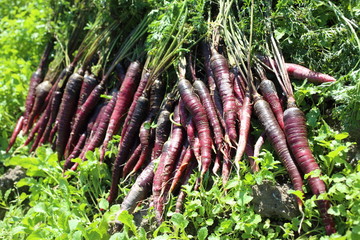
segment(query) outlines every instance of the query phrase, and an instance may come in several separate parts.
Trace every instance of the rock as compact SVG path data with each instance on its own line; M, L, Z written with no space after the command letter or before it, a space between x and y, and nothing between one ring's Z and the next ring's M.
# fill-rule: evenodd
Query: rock
M16 168L11 168L5 173L0 177L0 191L4 192L3 193L7 190L14 187L14 184L26 176L25 171L19 166L14 167Z
M263 217L275 218L279 218L289 220L300 215L297 202L295 196L287 192L291 189L287 184L282 185L276 184L266 181L259 185L255 185L252 187L253 193L253 197L252 204L253 202L255 212L259 214Z

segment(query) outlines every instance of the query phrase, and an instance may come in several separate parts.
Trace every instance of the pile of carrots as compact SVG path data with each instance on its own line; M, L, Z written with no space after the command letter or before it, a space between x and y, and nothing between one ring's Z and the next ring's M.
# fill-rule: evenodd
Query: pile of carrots
M265 139L270 142L279 158L285 166L295 190L303 191L303 176L319 168L310 149L308 142L304 115L295 103L289 78L304 79L317 83L334 82L334 78L328 75L314 72L302 66L291 63L285 63L275 41L271 41L273 56L263 56L248 54L254 61L244 60L249 64L246 73L238 66L230 66L227 56L232 55L225 44L204 40L191 46L186 54L171 55L172 61L155 73L141 58L131 61L116 57L101 79L92 72L92 68L100 58L95 50L88 54L80 66L78 62L83 51L79 50L72 63L63 69L52 81L44 80L47 62L52 51L53 41L49 43L36 72L32 75L24 112L18 120L9 144L7 151L11 148L20 132L28 136L24 145L31 145L30 152L44 144L50 144L57 153L59 162L63 162L64 175L69 170L76 171L78 164L71 160L78 157L86 162L86 152L99 149L99 161L112 162L112 181L108 200L112 205L117 199L119 180L137 174L137 178L127 196L122 200L121 211L126 210L132 213L139 202L151 196L151 203L156 213L156 218L159 223L164 220L165 205L170 194L178 195L176 211L180 211L186 195L181 187L186 184L194 171L200 170L200 176L193 189L197 190L203 179L204 175L212 173L221 176L224 184L228 181L231 172L245 156L254 172L258 171L260 167L255 160ZM325 228L326 233L330 235L336 231L333 219L327 212L330 206L329 200L317 200L318 206ZM325 185L320 178L315 176L308 179L309 187L316 196L327 191ZM108 146L114 135L121 135L116 159L108 159ZM263 126L264 132L256 142L251 133L251 122L254 118ZM276 78L270 81L266 75L271 72ZM275 88L275 84L281 87L281 92ZM299 208L303 203L298 199Z

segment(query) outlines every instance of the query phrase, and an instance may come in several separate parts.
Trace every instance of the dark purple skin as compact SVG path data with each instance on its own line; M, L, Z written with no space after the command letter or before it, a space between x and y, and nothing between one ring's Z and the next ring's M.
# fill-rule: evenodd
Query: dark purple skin
M122 211L126 210L130 213L132 213L137 205L139 201L143 200L150 194L153 180L154 176L154 162L150 162L137 178L135 182L132 186L130 190L124 199L121 205L119 213L117 215L121 213Z
M133 101L132 101L125 120L123 126L121 133L121 136L125 136L124 135L127 130L127 128L130 123L130 121L132 118L133 113L135 109L138 98L142 95L149 79L150 75L150 73L145 73L141 78L138 86L134 95L133 96Z
M48 104L46 108L41 117L37 123L39 126L38 128L36 137L34 142L31 148L30 147L30 152L34 152L39 145L41 139L46 128L48 122L50 118L51 112L51 104Z
M57 114L59 109L63 93L63 90L56 90L52 99L51 100L51 109L50 116L43 134L40 140L39 145L49 142L49 139L50 133L54 123L55 123Z
M24 116L25 120L25 125L27 122L27 120L33 107L35 99L35 90L38 85L43 81L43 74L48 63L48 60L54 44L53 40L51 40L47 45L45 49L42 57L37 70L32 74L30 81L28 94L26 100Z
M220 150L224 138L220 122L216 113L215 106L211 98L209 91L206 86L202 81L198 80L196 80L193 84L195 91L200 98L201 101L204 107L211 126L213 130L214 136L215 137L214 141L217 147L217 150Z
M25 128L25 133L27 133L31 129L33 124L35 120L41 113L47 104L45 100L50 91L52 86L50 82L46 81L44 81L37 86L35 92L35 98L33 107L30 114L29 115L26 127Z
M303 184L302 178L296 166L287 146L285 135L278 123L274 115L268 102L264 100L261 96L256 96L254 100L254 111L259 120L264 128L268 139L285 167L290 176L294 189L303 192L302 188ZM298 200L299 205L302 205L301 200Z
M193 152L189 145L188 141L187 141L183 144L180 155L175 168L171 183L171 186L169 192L172 192L178 188L180 184L181 180L181 179L185 173L187 168L191 161L195 159L194 153Z
M24 116L20 116L20 118L18 120L11 137L9 141L8 147L7 147L6 152L7 154L15 142L18 135L22 129L24 122L24 118L25 120Z
M222 100L224 113L224 117L226 125L226 131L229 136L231 140L236 141L237 137L237 132L235 127L236 117L236 108L235 97L233 89L230 78L230 74L228 65L226 60L224 56L220 54L214 49L212 49L212 56L210 62L211 67L214 75L214 78L219 89L219 92Z
M134 95L139 81L141 66L139 62L136 61L131 63L127 70L127 73L118 93L116 104L111 116L110 119L103 144L100 150L100 161L103 161L105 154L106 149L109 142L113 136L115 134L119 131L120 127L127 110L130 106L135 100Z
M112 97L105 107L103 113L102 113L98 123L93 134L92 135L90 143L86 146L86 151L94 151L95 148L100 146L105 136L106 132L110 119L111 115L113 111L117 100L118 92L119 91L113 91L111 95L112 95Z
M85 144L86 137L86 133L83 133L80 137L75 147L72 152L68 157L65 162L63 167L63 171L67 171L66 170L71 168L74 164L71 160L79 156L82 151L83 148Z
M98 83L98 81L94 75L92 73L91 75L85 74L83 82L81 88L78 102L77 109L78 109L84 104L86 100L89 96Z
M62 160L71 130L71 122L74 115L76 111L76 104L78 100L83 78L80 74L75 73L70 76L68 81L65 87L64 92L62 99L57 117L58 126L57 137L56 148L58 155L58 161ZM70 153L68 152L65 157Z
M150 112L148 117L147 118L148 121L152 121L158 113L162 102L163 101L166 88L166 82L158 79L157 79L151 84L150 93Z
M122 178L126 178L131 171L134 167L138 160L140 156L142 151L142 147L141 144L138 144L134 151L126 162L123 168L122 173Z
M216 85L213 74L210 64L211 54L210 45L206 42L202 41L201 44L201 49L204 60L204 66L206 74L207 79L207 83L209 87L210 91L210 93L213 97L213 93L216 87Z
M183 186L187 184L190 177L197 164L196 165L196 161L190 161L192 162L188 165L183 178L181 182L181 186ZM183 190L181 190L178 196L178 198L176 204L176 208L175 212L180 213L182 209L186 195L186 192Z
M306 121L305 117L303 113L299 108L295 107L289 107L284 113L285 132L288 144L291 151L298 165L304 174L308 174L315 170L321 170L315 159L309 146L306 125ZM317 202L320 212L325 228L326 234L329 235L336 232L335 225L333 218L327 212L330 207L330 202L327 200L318 200ZM308 181L311 190L314 194L318 196L322 193L326 193L326 186L324 182L318 177L313 177L309 176Z
M72 124L72 128L67 145L69 145L68 150L69 148L69 153L71 150L71 146L73 146L80 136L80 132L84 131L84 127L82 126L86 126L86 122L89 116L97 105L97 104L100 100L100 96L104 93L105 89L105 82L102 82L96 86L93 90L90 95L82 106L78 109L76 113Z
M128 157L129 150L133 143L137 134L142 123L146 117L146 113L148 109L149 100L146 96L142 96L138 98L136 106L134 110L133 116L129 124L128 128L126 132L122 137L119 146L119 152L114 162L112 176L112 181L109 196L107 200L111 205L116 198L118 190L118 185L120 177L122 174L122 166L126 161Z
M201 177L205 174L209 168L212 159L211 155L212 149L212 140L209 122L207 118L205 109L200 100L195 93L193 88L191 84L188 80L184 79L180 79L178 85L178 89L181 97L184 102L184 104L192 116L194 122L197 130L200 141L201 151Z
M269 103L272 110L282 130L284 130L284 124L283 115L284 117L283 109L278 96L277 93L276 88L274 84L271 80L265 79L263 80L262 80L259 86L261 93L265 100Z
M161 155L164 143L166 142L170 133L171 129L171 123L170 118L169 118L173 109L175 101L170 97L168 96L164 105L161 109L156 123L157 126L155 130L155 137L154 146L152 150L151 159L151 161L158 158Z
M31 130L24 144L24 146L27 146L34 138L36 133L38 135L36 135L37 137L40 133L42 135L44 129L40 130L40 128L42 128L46 127L47 122L49 118L50 112L51 109L49 104L48 104L45 110L41 115L39 119ZM36 144L37 145L39 141L39 139ZM32 152L31 150L30 152Z
M63 70L58 77L54 85L53 85L48 81L44 81L36 87L36 96L35 100L34 105L29 116L29 117L25 131L26 133L32 127L33 121L35 117L44 110L46 106L50 101L50 97L52 96L52 92L59 87L58 86L59 82L64 82L64 85L72 72L74 70L71 68L64 68Z
M164 205L166 201L171 182L169 181L176 165L176 161L180 155L185 135L184 127L182 126L173 125L169 141L169 146L164 157L161 157L161 162L158 164L162 167L158 167L155 174L156 178L156 185L154 181L154 187L157 193L154 197L154 205L155 209L156 219L160 224L163 220ZM176 106L173 120L179 123L180 121L179 107Z

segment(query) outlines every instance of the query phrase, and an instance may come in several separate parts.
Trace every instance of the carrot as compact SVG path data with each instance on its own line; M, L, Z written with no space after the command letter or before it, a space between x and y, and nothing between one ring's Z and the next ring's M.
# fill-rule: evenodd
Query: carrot
M67 158L65 162L63 167L63 171L64 171L70 168L74 165L72 161L71 163L71 160L79 156L85 144L86 137L86 133L83 133L80 137L77 143L72 152Z
M25 117L23 115L21 116L20 116L17 122L11 137L9 141L9 142L8 146L6 150L6 152L7 154L15 142L18 135L22 129L24 122Z
M251 170L253 171L251 172L257 172L259 171L259 167L256 161L253 159L254 155L254 137L250 134L249 134L245 150L245 152L247 155Z
M222 183L224 187L228 181L228 180L230 176L231 171L232 163L230 159L230 155L229 153L230 149L225 149L226 154L223 155L222 170L221 175L222 179Z
M170 141L166 141L163 145L162 151L159 156L160 157L159 160L157 167L155 171L152 186L152 204L156 209L158 202L158 200L160 196L162 189L162 183L161 179L162 179L161 175L163 172L166 155L168 154L168 150L170 146ZM153 159L152 162L154 161Z
M293 106L285 110L284 115L285 131L288 143L291 150L300 168L304 174L308 174L316 170L321 170L315 159L311 151L308 141L306 127L306 121L305 117L303 113L300 109L295 106ZM332 216L327 213L330 207L330 202L327 200L317 200L317 202L323 222L325 226L326 235L330 235L336 232L335 225ZM324 182L318 177L314 177L310 176L308 179L309 186L313 193L318 196L320 194L326 192L326 187Z
M121 120L125 114L131 103L135 101L134 96L135 90L139 80L140 70L141 66L139 62L135 61L130 64L127 70L127 73L118 93L116 104L111 116L103 143L103 144L100 150L100 160L102 161L104 158L108 143L112 137L119 129L122 121Z
M297 64L291 63L285 63L285 66L287 71L290 76L294 78L304 80L302 79L307 79L311 82L316 83L333 82L337 80L333 77L329 75L323 73L315 72L307 68Z
M71 121L73 117L76 110L76 104L78 100L79 95L83 79L83 77L77 73L75 73L70 76L68 81L65 87L64 92L62 99L57 117L58 125L56 148L58 155L58 159L59 161L63 158L66 146L66 144L70 135L71 129ZM66 158L68 156L69 152L65 154Z
M178 168L176 168L174 176L170 187L169 192L173 192L179 186L181 178L185 173L188 166L194 159L194 154L190 147L188 147L190 146L185 144L184 146L181 154L179 160Z
M215 106L212 100L209 92L206 86L203 81L197 80L193 83L193 84L195 91L198 95L204 107L211 126L213 130L214 136L214 142L216 145L218 150L220 150L223 142L224 138L221 126L218 118L216 113Z
M178 86L179 91L180 95L183 100L186 107L191 114L195 123L197 131L198 131L201 148L201 176L203 176L207 171L211 163L211 152L212 140L210 130L209 122L206 115L206 111L195 93L191 84L188 80L184 79L180 79Z
M31 148L30 147L30 152L36 151L35 150L38 146L42 136L46 128L46 126L50 117L51 111L51 106L52 105L48 104L45 110L40 118L36 124L37 125L39 125L37 132L37 135L33 144Z
M43 74L45 70L47 63L47 61L53 48L54 43L53 39L51 40L50 40L45 49L38 67L36 71L32 74L30 81L29 88L26 100L25 101L25 111L24 113L25 125L27 125L27 120L33 107L35 99L35 90L36 88L40 83L43 79Z
M169 141L169 146L164 158L161 159L163 164L162 168L158 168L154 176L160 175L159 183L161 187L160 195L158 198L154 198L155 215L157 220L159 223L163 221L164 204L165 204L170 187L171 182L170 181L171 176L174 170L175 164L181 152L181 148L184 138L184 128L181 126L173 125L173 127ZM179 123L180 119L179 112L179 107L177 106L174 112L174 121Z
M217 152L214 160L214 164L212 170L213 174L217 176L219 175L217 174L221 166L222 158L222 154L221 152Z
M237 165L240 161L243 155L245 150L250 129L250 123L252 111L252 107L249 88L246 88L246 93L241 110L239 136L238 144L234 161Z
M311 82L316 83L333 82L337 80L335 78L331 76L326 74L313 71L305 67L298 64L290 63L284 63L284 66L286 70L288 75L293 78L302 80L307 79ZM276 62L274 60L267 57L259 56L259 59L263 61L263 62L271 68L273 64L276 67L278 67Z
M240 78L242 77L238 74L235 74L235 77L233 86L236 99L238 99L240 102L242 106L243 100L245 97L245 89L243 89L240 83Z
M92 134L90 142L89 142L85 148L85 152L88 151L94 151L95 148L100 146L105 136L109 121L110 121L110 117L114 109L117 100L118 92L119 91L113 90L111 94L111 98L103 109L103 111L99 116L98 121L95 122L99 123L95 126L94 125L94 130Z
M46 98L52 86L52 84L48 81L44 81L37 86L35 90L35 96L34 105L29 116L26 127L25 128L25 133L27 133L31 128L35 119L41 114L42 108L43 110L45 105L46 106L45 98Z
M196 161L192 161L191 164L188 165L183 179L181 183L181 185L185 185L187 184L193 170L196 166ZM186 192L182 189L179 194L176 202L176 206L175 212L180 213L186 196ZM196 190L196 186L195 185L194 190Z
M40 140L39 145L41 145L47 142L49 142L49 138L51 130L53 125L56 120L56 118L61 101L63 93L63 89L59 89L55 91L54 94L53 98L51 100L51 109L50 116L43 134Z
M224 111L224 117L226 125L226 131L229 136L231 140L235 141L237 138L237 134L235 126L236 115L236 111L235 98L232 85L231 84L229 70L227 62L224 56L220 54L214 49L212 47L212 55L210 64L214 75L214 78L219 89L219 92L222 100Z
M134 151L131 155L129 159L126 162L123 168L122 173L122 178L126 178L134 167L134 166L137 162L140 157L142 151L142 147L141 144L138 144Z
M144 200L151 191L152 184L154 176L154 166L155 166L154 162L150 162L137 178L135 182L132 186L130 190L125 197L120 207L120 209L116 214L115 220L116 219L118 219L119 214L124 211L129 211L127 212L131 214L135 209L137 205L140 201ZM117 221L116 220L115 224L121 225L121 222Z
M206 73L207 85L209 86L210 94L211 95L213 96L214 94L213 93L216 87L215 81L214 79L213 72L211 68L210 63L211 55L210 46L207 42L203 41L201 43L201 50L204 60L204 68Z
M166 142L170 133L171 127L170 115L175 101L170 98L168 98L165 105L164 106L160 112L156 123L157 126L155 130L155 137L154 146L152 151L151 160L157 159L160 155L161 155L164 143Z
M135 182L132 186L130 190L124 199L121 205L119 213L120 213L125 210L127 210L131 214L134 210L138 202L146 198L146 197L149 193L151 190L153 180L154 176L154 162L150 162L137 178Z
M267 136L270 142L279 156L289 174L295 190L302 191L303 182L300 174L291 156L287 146L285 135L278 123L274 115L268 102L263 99L260 95L254 95L254 111L265 130ZM302 204L300 199L298 199L299 206L303 205Z
M147 111L148 107L148 101L149 103L148 97L142 96L138 98L136 106L134 110L133 116L129 124L128 128L126 132L122 137L121 141L119 145L119 152L114 162L112 176L112 180L109 197L107 199L109 203L112 203L115 199L118 189L118 185L122 170L122 166L126 160L128 155L128 151L132 144L142 122L146 116L145 112Z
M127 130L127 128L129 124L133 114L138 98L142 95L145 88L149 79L150 75L151 74L147 72L142 75L139 83L136 90L135 94L133 94L133 100L130 106L125 120L123 126L121 133L121 136L123 136ZM140 68L139 69L140 71Z
M69 138L67 142L68 147L66 147L70 153L71 149L71 148L78 139L80 135L81 132L84 131L84 127L89 115L91 114L93 110L97 105L100 99L100 95L105 91L105 81L102 81L95 87L83 105L77 111L74 117L74 119L72 123L72 127L71 132Z
M132 170L130 174L131 174L139 170L149 157L150 151L150 141L153 137L153 132L151 128L151 124L154 118L158 113L163 98L165 87L165 82L157 79L152 83L150 90L150 111L146 119L142 124L140 128L140 132L139 134L141 145L141 153L138 160Z
M277 94L276 88L273 82L267 79L264 73L260 72L261 82L259 86L261 93L265 100L269 103L272 110L281 128L284 129L283 113L283 109L279 98Z
M81 88L79 98L77 105L77 109L79 109L85 102L88 97L91 93L91 91L95 88L98 83L98 81L94 75L92 74L85 74L83 82Z
M40 128L43 124L46 124L45 119L46 121L47 114L44 112L40 117L40 118L36 123L35 125L31 130L23 146L27 146L34 138L35 136L38 132ZM46 111L49 107L49 104L46 109Z

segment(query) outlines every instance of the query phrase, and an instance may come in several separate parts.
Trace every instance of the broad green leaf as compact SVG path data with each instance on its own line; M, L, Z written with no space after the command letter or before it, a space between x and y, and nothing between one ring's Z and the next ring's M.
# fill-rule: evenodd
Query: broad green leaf
M208 229L205 227L203 227L199 229L197 235L198 239L201 240L205 240L206 236L207 238L208 233Z
M178 213L174 213L176 214L173 214L170 220L177 228L184 229L186 228L189 222L189 221L185 219L185 218L182 214Z

